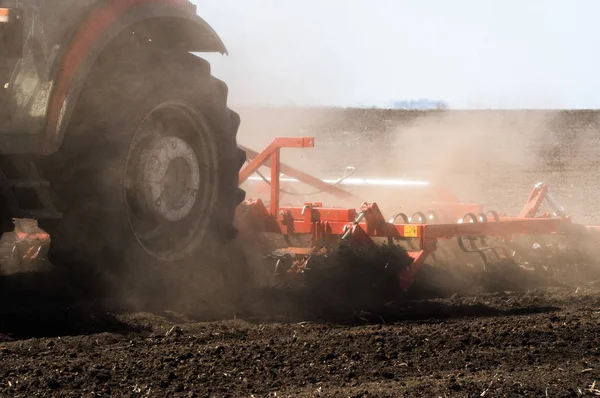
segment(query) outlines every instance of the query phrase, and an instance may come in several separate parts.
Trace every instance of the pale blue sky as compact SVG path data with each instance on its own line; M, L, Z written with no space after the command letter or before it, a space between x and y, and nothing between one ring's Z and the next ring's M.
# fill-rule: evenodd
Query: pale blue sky
M223 39L230 52L228 57L210 56L215 74L230 85L231 102L239 104L305 105L368 106L387 106L391 101L425 97L446 101L454 108L600 108L600 1L589 0L320 0L196 0L199 15L211 24Z

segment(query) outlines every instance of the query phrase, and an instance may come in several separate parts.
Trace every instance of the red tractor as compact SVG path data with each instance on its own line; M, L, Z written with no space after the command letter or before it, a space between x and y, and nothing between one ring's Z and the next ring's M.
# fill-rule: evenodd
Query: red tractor
M185 269L207 260L206 253L221 241L234 237L233 219L236 206L244 200L244 192L238 186L238 173L246 158L245 152L237 147L236 134L241 118L227 106L228 89L226 84L212 76L209 62L194 54L211 52L226 53L226 48L214 30L196 14L196 6L185 0L0 0L0 148L1 220L2 233L13 231L15 219L33 219L51 236L50 261L65 267L84 263L94 270L107 270L118 281L138 281L160 269Z

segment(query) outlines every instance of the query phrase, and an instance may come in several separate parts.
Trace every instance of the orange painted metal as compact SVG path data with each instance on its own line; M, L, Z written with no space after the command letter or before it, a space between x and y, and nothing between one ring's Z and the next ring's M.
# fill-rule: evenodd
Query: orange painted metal
M252 160L239 172L239 183L242 184L254 173L261 167L264 166L271 156L278 150L282 148L299 148L314 147L314 139L310 137L289 138L285 137L277 137L261 152L259 153L240 145L240 148L244 150L247 154L247 158Z
M270 165L266 162L274 155L279 158L279 150L282 148L301 148L314 147L314 138L310 137L288 138L278 137L264 150L259 153L243 146L239 146L246 152L248 159L251 159L250 163L243 168L239 174L239 179L241 185L243 183L262 166L273 167L273 160ZM334 185L325 182L315 177L283 163L279 162L279 172L296 179L301 182L316 188L334 196L341 198L356 198L354 195ZM272 181L271 183L271 196L275 195ZM279 189L275 192L279 196ZM279 173L276 181L279 181Z
M413 263L406 269L400 272L399 277L400 284L400 288L405 291L409 289L413 282L415 276L418 272L421 267L432 252L431 250L423 250L416 252L408 252L409 256L413 258Z
M538 187L537 185L533 188L527 201L524 207L519 215L520 218L524 218L535 217L536 213L538 212L541 205L544 200L546 195L548 191L548 185L543 184Z
M332 242L338 242L342 239L355 246L374 244L373 238L385 238L389 240L406 240L418 244L418 250L408 254L413 258L412 266L398 274L402 289L408 289L420 267L436 249L439 241L455 238L480 238L496 236L508 239L517 235L567 234L572 223L568 217L552 218L547 214L535 217L548 191L547 185L539 184L532 190L525 206L518 217L499 216L494 213L491 218L483 215L483 206L476 204L463 204L450 192L443 192L442 201L432 206L454 221L446 223L420 224L393 223L386 220L376 203L363 203L359 210L348 208L323 207L322 203L306 203L301 207L279 207L279 180L281 172L314 187L341 197L353 196L344 190L281 163L280 149L287 147L301 148L314 146L314 139L305 138L277 138L261 153L246 150L251 161L240 173L240 182L246 181L251 174L270 161L271 173L270 210L260 201L247 201L243 204L252 208L251 212L257 220L253 225L256 232L278 232L286 236L297 234L312 236L312 248L289 247L286 251L299 257L289 272L302 272L310 258L319 248L327 247ZM466 214L472 214L470 222L455 222Z
M271 214L277 214L279 207L280 176L280 168L281 164L280 159L280 149L278 146L271 155L271 181L270 202Z

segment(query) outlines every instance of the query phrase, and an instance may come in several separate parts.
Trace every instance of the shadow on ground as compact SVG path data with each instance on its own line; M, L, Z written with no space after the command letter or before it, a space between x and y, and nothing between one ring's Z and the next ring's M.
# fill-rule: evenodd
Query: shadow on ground
M296 323L305 321L314 323L333 324L348 326L370 324L381 324L405 322L433 323L460 318L497 317L520 315L529 315L559 311L560 307L530 303L512 302L494 295L477 300L477 297L469 297L464 300L457 300L453 298L435 299L407 299L376 305L362 306L357 302L332 301L326 302L318 301L303 294L292 295L288 292L275 292L271 291L262 295L260 299L256 297L246 303L245 310L239 313L238 317L253 323ZM197 321L215 321L219 318L199 314L195 314L191 317ZM488 304L481 301L492 302Z
M120 315L136 311L144 311L168 320L168 311L183 314L188 321L222 321L234 317L254 323L297 322L307 321L328 324L351 325L394 323L407 321L432 323L449 319L522 315L552 312L560 308L518 301L518 294L511 298L502 297L504 290L525 290L532 287L531 283L507 283L491 286L486 282L483 287L487 300L462 299L451 292L471 285L476 279L461 279L460 284L450 283L452 275L424 269L423 275L427 275L427 285L413 289L410 295L397 295L398 287L388 269L375 269L361 265L348 274L347 267L336 267L312 277L309 286L297 289L287 287L250 292L241 299L234 313L215 312L215 308L200 308L190 295L190 305L184 310L176 308L132 308L119 305L120 300L110 299L100 291L93 277L77 274L57 267L52 272L19 274L0 277L0 338L17 339L74 335L84 335L107 332L116 333L131 333L142 332L153 325L141 327L126 323Z
M115 315L98 308L91 310L87 308L58 308L50 310L30 311L15 314L0 314L0 337L8 340L33 338L87 335L101 333L137 333L145 331L138 326L133 326L119 320Z
M119 333L140 332L140 328L129 325L118 320L116 314L122 310L114 306L108 308L104 298L92 283L85 284L85 280L69 277L59 270L45 272L5 275L0 277L0 339L16 339L78 335L83 335L106 332Z

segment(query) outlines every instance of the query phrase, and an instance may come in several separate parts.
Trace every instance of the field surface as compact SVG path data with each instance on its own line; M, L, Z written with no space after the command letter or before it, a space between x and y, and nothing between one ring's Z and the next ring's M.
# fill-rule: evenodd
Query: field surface
M467 289L445 298L405 300L381 312L360 311L326 316L307 305L300 311L287 311L285 305L273 305L211 322L173 312L139 313L116 303L72 299L78 289L61 289L58 304L37 309L29 303L49 303L60 283L47 278L37 281L20 280L17 290L15 279L0 281L1 301L13 303L0 317L0 396L51 396L320 397L517 397L600 396L600 277L593 273L554 279L548 285L507 286L493 291ZM534 182L544 181L576 222L600 224L599 168L600 138L597 112L472 112L426 113L372 110L291 109L242 109L240 143L258 150L276 136L316 136L317 148L284 151L284 161L307 169L322 178L338 178L348 165L356 168L355 176L422 179L449 184L463 200L486 203L488 208L515 213L520 209ZM359 195L380 202L391 211L404 209L403 195L376 188L360 189ZM305 198L288 197L290 204Z

